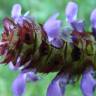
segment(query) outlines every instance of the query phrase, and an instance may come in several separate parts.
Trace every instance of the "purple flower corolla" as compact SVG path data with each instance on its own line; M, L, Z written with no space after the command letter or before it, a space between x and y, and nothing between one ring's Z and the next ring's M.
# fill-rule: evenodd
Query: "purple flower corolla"
M14 20L16 24L17 22L20 23L21 26L23 22L23 19L21 15L21 9L22 9L20 4L15 4L12 9L11 14L11 15Z
M23 95L26 88L26 83L29 82L33 81L34 82L40 79L34 72L25 72L27 73L23 72L13 81L13 83L12 88L14 96L22 96Z
M93 71L93 69L91 68L87 70L86 69L86 73L85 71L83 75L82 74L81 84L81 88L83 95L84 96L93 96L94 90L94 89L96 86L96 81L93 77L92 75Z
M60 37L61 24L61 20L58 20L57 18L59 15L59 13L56 13L56 14L50 17L45 23L43 27L46 33L47 33L49 44L50 42L53 46L57 47L61 47L62 45L62 39L61 41L59 35Z
M21 14L22 8L20 4L15 4L12 9L11 14L11 16L14 20L16 24L17 22L21 24L19 25L22 25L24 17L28 16L29 15L29 11L28 11L22 16Z
M69 2L67 6L66 5L65 14L67 18L67 20L70 24L71 23L76 20L78 11L78 5L74 2Z
M22 96L25 90L26 85L25 76L24 74L20 74L14 81L12 87L13 92L14 96Z
M68 75L63 73L64 74L59 74L59 75L54 78L56 79L53 79L53 80L49 86L47 90L47 96L64 96L65 91L67 82L68 82Z
M51 42L51 43L54 47L59 48L63 46L63 41L59 38L54 38Z
M21 9L22 9L20 4L15 4L12 9L11 14L11 15L14 19L21 16Z
M93 33L92 31L94 37L95 37L96 40L96 9L94 9L91 14L90 18L92 29Z
M84 30L84 21L82 20L78 20L71 23L71 24L74 29L75 30L79 32L83 32Z
M96 9L94 9L91 14L90 18L92 26L92 27L96 29Z
M69 2L67 6L66 5L65 13L67 20L71 25L75 31L82 32L84 31L84 21L82 20L77 20L78 6L75 2Z

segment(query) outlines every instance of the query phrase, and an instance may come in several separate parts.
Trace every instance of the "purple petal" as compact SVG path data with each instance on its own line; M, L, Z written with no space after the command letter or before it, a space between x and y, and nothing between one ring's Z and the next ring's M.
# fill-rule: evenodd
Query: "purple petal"
M54 38L51 42L52 45L57 48L61 48L63 45L63 40L62 40L58 38Z
M69 2L67 6L66 7L65 13L68 21L70 23L74 21L75 21L75 20L77 17L78 9L78 5L74 2Z
M14 19L20 17L21 15L21 5L19 4L15 4L12 9L11 15Z
M59 87L59 82L53 82L53 84L52 82L50 86L49 84L48 93L47 91L47 96L63 96L63 94L61 92L60 85Z
M88 71L84 73L81 80L81 89L84 96L93 96L94 88L96 85L96 81L93 77L91 73L92 73L92 70L86 70Z
M61 21L57 19L57 18L59 14L58 13L54 15L49 18L46 22L43 27L44 27L44 29L49 37L55 38L56 37L60 34L59 33L61 26Z
M52 81L47 90L47 96L64 96L66 85L68 80L68 76L64 74L58 74L60 75L56 76L54 80Z
M14 96L22 96L25 90L26 85L25 76L24 74L20 74L14 81L12 87L13 92Z
M14 96L22 96L25 90L26 84L27 82L34 81L34 82L41 79L33 72L26 70L22 72L14 81L12 87L13 92Z
M93 28L96 28L96 9L94 9L91 14L90 18L91 22Z
M38 75L33 72L27 72L26 75L26 81L30 82L31 81L35 81L33 82L40 80L39 76L36 76Z
M84 21L82 20L78 20L80 21L75 21L71 23L71 24L74 29L75 30L79 32L83 32L84 30Z
M96 9L94 9L91 14L90 18L92 26L92 30L93 32L92 33L96 40Z

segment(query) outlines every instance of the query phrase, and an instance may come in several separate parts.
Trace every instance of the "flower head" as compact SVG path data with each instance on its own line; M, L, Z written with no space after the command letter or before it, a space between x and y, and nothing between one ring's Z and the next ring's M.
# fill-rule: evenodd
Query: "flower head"
M95 60L96 55L95 44L95 38L94 34L87 32L86 33L84 22L83 20L76 20L78 9L78 5L74 2L69 2L66 8L65 12L67 19L68 23L72 26L70 27L63 27L61 20L58 19L59 14L57 13L49 18L44 24L43 26L38 23L26 13L25 15L21 15L21 7L19 4L15 4L12 9L11 18L4 18L3 21L4 30L2 33L2 38L0 44L0 55L4 55L4 60L0 63L4 63L9 64L9 67L14 70L18 70L21 72L13 82L12 88L14 96L21 96L24 94L26 87L26 83L28 82L40 80L40 79L36 73L38 72L41 73L58 72L56 76L52 81L49 86L47 90L47 96L63 96L65 93L65 91L67 84L78 80L78 77L82 76L80 87L81 85L81 89L84 96L92 96L94 91L94 89L96 86L96 81L93 75L92 75L96 69ZM96 20L95 16L96 14L96 10L94 10L91 15L91 23L93 30L94 28L93 33L95 32L96 34L96 25L95 27Z

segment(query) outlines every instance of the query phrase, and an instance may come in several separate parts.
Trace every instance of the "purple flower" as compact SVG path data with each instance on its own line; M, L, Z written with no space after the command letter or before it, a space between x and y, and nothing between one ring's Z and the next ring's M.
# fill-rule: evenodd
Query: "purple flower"
M25 90L26 85L25 76L24 74L20 74L14 81L12 87L13 92L14 96L22 96Z
M30 72L22 72L13 82L12 88L14 96L22 96L23 95L26 88L26 83L29 82L34 81L34 82L40 79L35 73L31 71L32 72L28 71Z
M20 23L21 26L23 22L23 19L21 15L21 9L22 9L20 4L15 4L12 9L11 14L11 15L14 20L16 24L17 22Z
M56 18L59 16L59 13L56 13L56 14L50 17L46 22L43 27L46 33L47 33L49 44L50 42L53 46L57 47L61 47L63 44L63 43L60 39L61 23L61 21Z
M94 9L91 14L90 18L91 22L92 30L93 35L95 38L96 40L96 9Z
M96 81L93 77L92 75L93 71L93 69L91 68L89 69L87 69L82 76L81 83L81 89L84 96L93 96L94 89L96 86Z
M64 28L61 33L61 38L65 41L71 43L72 41L72 36L71 36L73 29L70 27L64 27Z
M87 32L85 33L87 34L78 34L78 32L85 32L84 27L84 21L82 20L78 20L76 19L78 11L78 7L76 3L74 2L69 2L66 8L65 13L68 23L72 26L70 27L63 27L62 24L61 20L58 19L59 14L57 13L50 17L50 18L46 21L42 29L42 24L40 25L33 19L28 16L28 12L23 15L22 17L21 12L21 7L19 4L15 4L12 9L12 19L6 18L3 20L4 30L2 34L2 37L0 45L0 51L1 55L4 55L5 59L4 57L3 63L7 63L11 69L15 70L19 69L21 72L13 82L12 88L14 96L21 96L24 94L26 87L26 83L30 82L34 82L40 80L40 79L36 73L38 72L43 73L56 72L60 71L50 84L47 90L47 96L64 96L65 94L66 87L68 83L70 84L74 83L82 74L81 85L81 89L84 96L93 96L94 89L96 86L96 81L93 76L94 70L89 66L93 65L94 66L93 62L95 54L93 54L95 51L95 46L94 44L95 40L93 40L92 35ZM93 34L94 32L96 37L96 8L92 13L90 18L93 30ZM81 58L84 58L82 62L84 63L79 66L78 64L81 63ZM50 45L54 46L54 48L50 47ZM61 50L57 50L57 48L61 48ZM92 54L90 54L90 51L92 51ZM93 51L90 47L92 47ZM87 71L86 67L88 67ZM45 40L48 39L48 41ZM46 36L47 33L47 38ZM64 46L62 45L65 44ZM84 45L83 47L81 46Z
M74 2L69 2L67 6L66 5L65 14L69 23L71 23L76 20L78 11L78 5Z
M60 31L61 25L61 20L58 20L57 18L59 15L59 13L57 13L52 16L45 22L44 27L45 30L49 38L49 42L50 40L50 38L54 38L58 37Z
M75 31L80 32L84 32L84 21L82 20L78 20L71 23L71 24Z
M11 16L14 20L16 24L17 22L21 24L19 25L22 25L24 17L28 16L29 12L28 10L22 17L21 12L22 8L20 4L15 4L12 9L11 14Z
M67 20L71 25L75 31L79 32L83 32L84 30L84 21L82 20L77 20L78 6L77 4L73 2L69 2L66 8L65 13Z
M19 57L18 56L15 66L14 65L11 60L8 64L10 69L13 70L20 70L24 68L24 66L20 66L20 64L21 58Z
M59 38L55 38L50 42L54 47L59 48L63 46L63 41Z
M53 80L49 86L47 90L47 96L64 96L66 85L68 81L68 76L70 75L62 73L58 75L53 79Z
M21 9L22 9L20 4L15 4L12 9L11 15L14 19L20 17L21 15Z
M94 9L91 14L90 18L91 22L93 28L96 28L96 9Z

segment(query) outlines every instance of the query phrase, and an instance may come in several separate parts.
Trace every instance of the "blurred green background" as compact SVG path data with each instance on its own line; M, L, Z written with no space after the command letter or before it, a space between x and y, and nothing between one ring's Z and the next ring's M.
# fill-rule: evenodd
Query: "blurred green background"
M7 16L11 17L11 11L12 5L16 3L20 3L22 6L22 14L26 12L26 11L30 11L30 14L34 17L36 18L39 23L44 23L48 18L48 17L57 12L60 12L60 19L62 19L65 23L65 19L64 10L68 1L71 1L69 0L0 0L0 30L1 28L0 32L2 32L2 19ZM57 74L55 73L51 73L49 74L41 74L42 78L41 80L36 83L31 83L27 84L27 89L25 93L25 96L45 96L48 85L54 77ZM1 65L0 66L0 96L12 96L11 87L12 82L15 78L17 76L18 72L11 71L8 67L9 66ZM89 21L91 11L96 7L96 0L73 0L76 1L78 3L79 7L79 11L78 18L85 19L86 27L88 31L90 28L90 19ZM64 96L82 96L79 85L80 85L78 81L78 83L74 85L69 85L67 86L66 95ZM94 95L95 96L96 96L96 94Z

